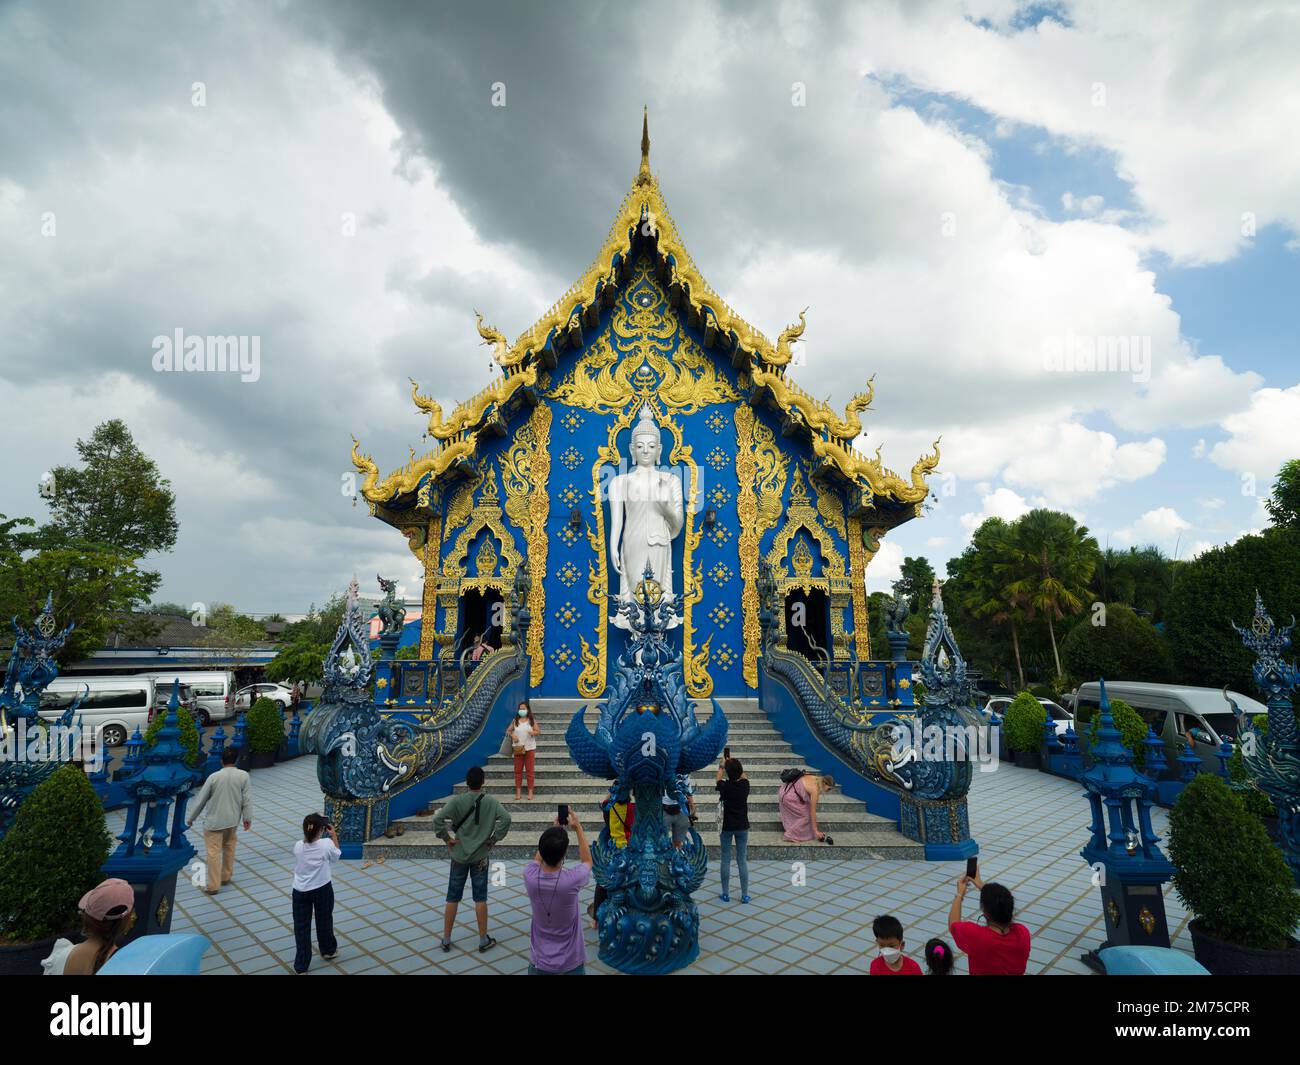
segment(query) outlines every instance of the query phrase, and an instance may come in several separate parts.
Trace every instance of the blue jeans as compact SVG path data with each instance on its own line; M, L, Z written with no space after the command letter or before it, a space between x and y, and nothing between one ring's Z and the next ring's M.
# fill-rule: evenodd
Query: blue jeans
M570 970L560 973L554 973L540 969L530 962L527 972L528 975L585 975L585 965L580 965Z
M472 865L459 862L451 858L450 865L448 888L446 899L447 903L459 903L462 899L467 878L471 881L472 898L475 903L485 903L487 899L488 877L488 861L484 859Z
M736 860L739 874L742 896L748 895L748 883L747 848L748 830L738 831L725 830L720 833L721 855L721 885L723 894L728 894L732 843L734 838L736 849Z

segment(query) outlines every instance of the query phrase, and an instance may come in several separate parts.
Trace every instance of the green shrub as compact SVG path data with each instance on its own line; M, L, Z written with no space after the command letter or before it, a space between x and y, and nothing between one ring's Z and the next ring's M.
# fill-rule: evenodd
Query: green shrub
M1021 691L1013 700L1007 710L1002 727L1006 735L1008 748L1014 753L1038 751L1042 743L1046 718L1046 710L1036 697L1027 691Z
M267 697L261 697L255 701L246 714L246 733L249 750L254 753L265 754L273 754L278 750L284 739L284 723L279 704Z
M1121 699L1112 699L1110 703L1111 714L1116 728L1119 732L1122 744L1133 754L1135 767L1144 769L1146 752L1143 743L1149 733L1148 724L1131 705ZM1095 749L1101 718L1100 713L1092 713L1088 725L1089 743L1090 749Z
M1216 774L1198 773L1183 790L1171 812L1169 822L1169 857L1176 869L1173 882L1178 894L1211 936L1253 949L1284 949L1300 918L1300 896L1294 889L1292 876L1280 851L1273 845L1261 824L1231 792L1226 782Z
M1106 606L1105 625L1092 625L1088 619L1076 625L1061 643L1060 654L1067 671L1075 676L1090 678L1100 677L1161 682L1169 680L1172 672L1170 654L1165 636L1148 621L1128 606L1113 603Z
M104 879L101 869L110 852L111 842L101 802L81 769L65 764L35 788L19 808L10 829L0 843L0 935L17 942L37 941L78 928L77 904L83 895Z
M1228 762L1229 777L1233 791L1253 815L1261 818L1277 816L1277 812L1270 798L1255 786L1242 757L1240 742L1238 742ZM1266 714L1259 714L1252 717L1252 723L1266 737L1268 728L1268 719Z
M198 763L200 738L196 724L187 707L179 707L177 711L177 719L180 732L180 742L186 753L184 761L187 766L193 767ZM144 734L145 745L151 748L156 744L158 736L162 729L168 714L168 710L159 710L149 724Z

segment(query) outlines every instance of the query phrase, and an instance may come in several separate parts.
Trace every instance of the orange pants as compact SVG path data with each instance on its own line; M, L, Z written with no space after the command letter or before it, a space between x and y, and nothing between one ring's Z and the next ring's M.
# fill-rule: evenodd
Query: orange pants
M514 778L516 791L520 790L523 774L526 769L528 789L530 793L534 790L535 778L534 765L536 752L533 750L514 756Z

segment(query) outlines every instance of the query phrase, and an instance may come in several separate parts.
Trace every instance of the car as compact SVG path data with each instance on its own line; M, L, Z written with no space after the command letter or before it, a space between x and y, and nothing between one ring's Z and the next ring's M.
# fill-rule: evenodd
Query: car
M252 702L259 698L265 697L273 700L283 709L290 707L293 701L293 692L291 688L285 685L269 682L260 682L240 689L234 696L234 705L237 712L241 710L246 711L251 707Z
M1132 706L1163 741L1169 774L1177 773L1176 761L1188 748L1200 760L1205 771L1219 772L1219 753L1224 740L1235 745L1238 722L1223 690L1214 688L1131 681L1114 681L1106 680L1108 700L1120 699ZM1096 682L1081 684L1074 697L1074 706L1095 712L1100 703L1100 685ZM1268 713L1267 705L1233 690L1226 693L1248 717Z
M209 670L175 670L171 671L151 671L136 676L152 678L156 684L169 692L173 681L177 679L190 688L197 704L196 713L199 724L205 727L213 721L225 720L234 716L233 696L234 692L234 675L231 671Z
M169 708L173 684L157 680L155 684L155 691L153 704L150 715L150 720L159 713L166 713ZM197 698L188 684L180 683L178 694L179 704L189 710L193 718L198 721L201 717Z
M1058 738L1064 735L1068 728L1072 727L1074 719L1070 712L1053 701L1043 698L1037 699L1044 707L1048 715L1054 722ZM989 699L980 713L986 720L995 710L999 717L1005 719L1006 713L1015 696L994 696Z

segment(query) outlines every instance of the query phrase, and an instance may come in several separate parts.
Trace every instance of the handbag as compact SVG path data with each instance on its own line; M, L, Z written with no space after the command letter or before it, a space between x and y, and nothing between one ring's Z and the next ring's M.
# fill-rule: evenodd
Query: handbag
M513 753L513 746L511 736L507 733L503 738L498 751L499 755L506 756Z

